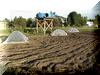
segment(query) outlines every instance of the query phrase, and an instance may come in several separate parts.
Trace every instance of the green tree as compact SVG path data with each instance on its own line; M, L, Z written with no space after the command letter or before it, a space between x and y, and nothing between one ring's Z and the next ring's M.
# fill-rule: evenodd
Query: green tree
M98 25L98 28L100 28L100 15L96 15L94 21L95 25Z
M7 22L7 28L11 27L10 26L10 20L6 18L3 20Z
M12 28L14 28L14 21L12 20L10 20L6 18L3 20L7 22L7 27L11 29Z
M17 18L16 16L12 21L13 21L13 25L15 30L19 30L24 31L24 30L26 26L26 19L20 16L20 17Z
M54 26L61 26L62 25L61 20L59 17L55 17L57 18L53 18L55 19L53 20Z
M17 18L16 16L13 21L14 22L14 26L17 27L22 28L20 27L25 27L26 25L26 19L20 16L20 17Z
M69 14L67 18L67 23L71 26L82 26L86 24L87 18L88 17L82 17L80 13L79 15L77 12L73 12L69 13Z
M34 22L32 18L28 18L26 22L26 27L35 27L35 26Z

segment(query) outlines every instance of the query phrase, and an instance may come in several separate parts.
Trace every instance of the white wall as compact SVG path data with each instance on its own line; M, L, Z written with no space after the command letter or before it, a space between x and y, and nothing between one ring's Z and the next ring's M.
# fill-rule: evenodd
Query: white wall
M3 21L0 21L0 30L3 30L7 28L7 22Z
M87 24L89 27L93 26L93 22L88 21Z

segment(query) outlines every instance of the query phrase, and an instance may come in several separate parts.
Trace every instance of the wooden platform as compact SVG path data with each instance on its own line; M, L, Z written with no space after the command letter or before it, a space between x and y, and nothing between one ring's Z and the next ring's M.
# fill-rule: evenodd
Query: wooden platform
M53 25L53 18L44 18L44 20L40 20L36 19L36 23L37 35L39 33L39 29L38 31L39 27L41 27L44 33L45 36L47 30L50 28L52 31Z

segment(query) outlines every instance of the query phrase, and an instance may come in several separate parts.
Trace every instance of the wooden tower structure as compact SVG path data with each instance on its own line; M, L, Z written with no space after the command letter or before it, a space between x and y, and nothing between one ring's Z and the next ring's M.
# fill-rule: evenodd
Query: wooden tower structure
M44 33L45 36L46 32L50 27L51 31L53 27L53 18L45 18L42 20L36 19L36 25L37 35L39 31L39 27L41 27Z

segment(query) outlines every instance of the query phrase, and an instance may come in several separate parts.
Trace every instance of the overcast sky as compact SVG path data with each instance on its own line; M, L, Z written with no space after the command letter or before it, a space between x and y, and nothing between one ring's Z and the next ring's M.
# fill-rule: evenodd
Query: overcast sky
M64 16L68 15L68 13L72 11L76 11L80 13L88 13L88 11L92 9L94 5L100 1L100 0L0 0L0 20L5 19L3 18L8 18L10 19L16 16L22 16L26 18L27 18L29 17L34 18L36 13L39 12L47 12L52 11L56 12L56 14L66 17Z

